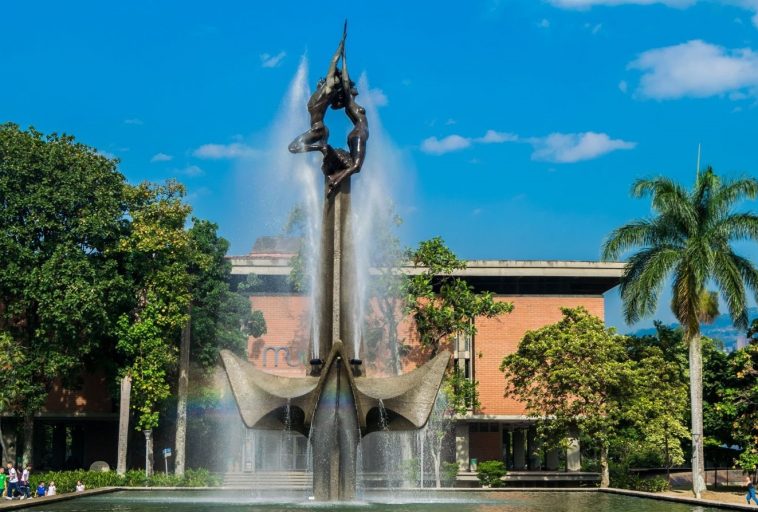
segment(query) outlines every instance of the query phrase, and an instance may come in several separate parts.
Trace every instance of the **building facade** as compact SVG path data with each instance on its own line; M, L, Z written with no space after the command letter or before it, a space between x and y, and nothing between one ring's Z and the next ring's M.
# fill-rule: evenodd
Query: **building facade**
M566 454L554 452L541 453L535 443L534 420L527 417L523 404L512 398L503 397L505 382L499 366L504 356L514 352L526 332L559 321L562 317L561 308L582 306L598 317L604 318L604 293L616 286L623 272L623 264L575 261L467 260L467 268L456 273L478 291L493 291L497 300L514 303L514 311L497 318L477 318L475 337L458 337L450 344L457 364L463 368L467 377L478 381L480 408L457 420L455 430L455 453L461 470L469 471L473 462L485 460L503 460L511 470L556 470L560 467L572 471L580 470L579 441L572 440ZM290 275L291 248L263 243L257 245L249 255L230 257L234 279L240 281L250 274L256 274L261 284L251 298L252 308L262 311L267 323L267 333L259 338L250 338L248 346L248 358L255 366L272 373L291 376L305 376L310 355L310 297L291 290ZM425 361L414 348L413 333L408 319L399 318L396 338L404 349L399 356L402 371L408 371ZM361 356L367 366L367 373L393 373L386 363L390 359L387 347L378 342L372 346L368 336L363 341ZM411 266L402 269L408 274L418 271Z

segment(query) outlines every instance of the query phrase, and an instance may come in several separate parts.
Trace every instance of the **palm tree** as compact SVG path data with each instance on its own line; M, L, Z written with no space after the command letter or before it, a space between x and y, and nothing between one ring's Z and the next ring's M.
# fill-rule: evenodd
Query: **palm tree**
M750 212L733 212L734 206L746 198L753 199L758 195L758 179L748 178L730 181L722 180L709 167L699 174L691 191L665 177L639 180L632 187L632 197L650 196L654 215L650 218L636 220L613 231L603 245L603 260L615 260L628 251L637 250L629 257L620 285L625 321L630 324L655 312L659 295L668 278L672 279L672 309L682 327L689 350L692 444L692 470L693 492L697 498L705 488L703 448L701 321L711 314L706 288L711 283L715 284L726 305L735 326L744 329L747 325L746 286L758 297L758 270L749 259L734 253L731 243L741 240L758 240L758 216Z

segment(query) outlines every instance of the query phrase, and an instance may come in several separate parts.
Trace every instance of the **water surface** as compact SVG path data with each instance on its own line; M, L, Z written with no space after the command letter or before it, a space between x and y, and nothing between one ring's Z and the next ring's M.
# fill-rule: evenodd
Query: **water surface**
M400 491L389 493L368 493L359 501L348 503L318 503L310 500L301 493L261 493L226 491L124 491L83 497L57 503L43 504L27 509L34 512L193 512L304 512L308 509L365 512L583 512L717 512L719 509L626 496L594 492L549 491L531 492L424 492Z

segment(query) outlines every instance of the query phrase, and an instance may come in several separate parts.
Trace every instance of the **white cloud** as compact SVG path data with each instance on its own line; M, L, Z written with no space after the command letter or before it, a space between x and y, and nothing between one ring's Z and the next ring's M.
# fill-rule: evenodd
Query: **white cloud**
M543 138L527 139L535 147L532 156L533 160L561 163L570 163L593 159L616 150L631 149L635 147L637 143L616 139L611 139L606 133L585 132L583 133L553 133Z
M456 124L456 120L451 118L449 118L445 121L445 125L448 126L454 125Z
M368 101L376 107L382 107L388 105L388 99L383 90L376 88L370 89L365 93L368 99Z
M737 6L750 11L754 14L751 19L754 25L758 28L758 0L725 0L724 3Z
M498 132L494 130L488 130L484 136L475 138L465 137L455 134L439 139L436 137L430 137L421 142L421 148L422 152L438 155L460 150L470 147L474 143L486 144L510 142L514 142L518 140L518 136L512 133Z
M602 23L593 24L589 23L585 23L584 28L590 31L592 35L597 35L595 34L599 33L602 28Z
M566 9L587 9L596 6L642 5L661 4L672 7L687 7L695 3L696 0L548 0L553 6Z
M643 53L635 60L629 64L628 68L642 71L638 92L643 97L659 99L673 99L687 96L696 97L705 97L729 93L749 91L758 87L758 54L747 48L731 50L699 40L693 40L682 44L649 50Z
M537 25L540 28L546 29L550 27L550 22L548 19L544 18L539 21Z
M658 4L676 8L686 8L705 0L548 0L549 3L558 8L580 10L588 9L595 6L647 5ZM752 22L758 28L758 0L707 0L709 1L740 8L753 12Z
M430 137L421 142L421 150L426 153L438 155L465 149L475 144L485 144L515 142L524 142L532 145L534 150L531 156L533 160L561 163L569 163L593 159L613 151L634 148L636 143L618 139L612 139L605 133L588 132L578 133L553 133L545 137L535 137L531 138L519 137L517 134L488 130L484 136L475 138L465 137L455 134L439 139L435 137ZM468 162L474 164L480 162L475 158Z
M498 132L494 130L488 130L483 137L475 139L476 142L488 144L489 143L495 143L514 142L518 140L518 136L512 133Z
M133 125L142 125L144 124L142 120L138 118L130 118L123 120L124 124Z
M156 154L150 159L150 163L171 161L173 158L173 156L160 152Z
M201 176L205 174L204 170L198 166L194 165L190 165L178 171L181 174L191 177Z
M618 85L619 90L623 93L626 94L628 91L628 84L625 80L621 80Z
M471 139L456 135L450 135L441 139L437 139L437 137L430 137L421 142L421 150L426 153L437 155L441 155L447 153L467 148L471 145Z
M275 55L264 53L260 55L261 63L262 67L267 68L274 68L279 66L286 55L286 52L282 51Z
M193 156L203 159L226 159L249 158L259 155L260 151L245 144L237 142L229 144L204 144L192 152Z

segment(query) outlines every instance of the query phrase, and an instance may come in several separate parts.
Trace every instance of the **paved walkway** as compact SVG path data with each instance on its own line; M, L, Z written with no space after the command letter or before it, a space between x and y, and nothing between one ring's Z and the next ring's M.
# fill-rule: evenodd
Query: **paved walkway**
M55 502L69 500L78 497L111 492L117 488L104 487L106 488L101 488L86 490L82 492L61 493L54 496L38 497L21 500L17 499L12 500L0 499L0 510L15 510Z
M645 497L660 500L671 501L704 506L722 508L732 510L758 510L758 507L754 505L747 505L744 500L744 493L737 495L732 492L722 492L706 491L701 499L697 499L688 491L671 491L659 493L651 493L621 489L610 488L608 489L600 489L600 491L641 497Z

